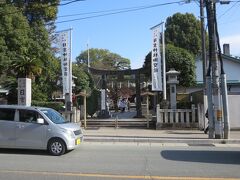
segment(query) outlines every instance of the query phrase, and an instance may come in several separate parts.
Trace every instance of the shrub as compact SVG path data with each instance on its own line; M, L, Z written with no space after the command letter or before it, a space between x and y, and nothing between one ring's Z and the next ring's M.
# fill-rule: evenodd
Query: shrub
M100 96L100 92L96 89L94 88L92 91L91 95L87 98L87 114L88 114L92 117L96 112L98 109L98 103L99 105L98 101Z
M32 106L34 106L46 107L54 109L57 111L62 111L63 109L64 103L60 102L45 102L33 101L32 104Z

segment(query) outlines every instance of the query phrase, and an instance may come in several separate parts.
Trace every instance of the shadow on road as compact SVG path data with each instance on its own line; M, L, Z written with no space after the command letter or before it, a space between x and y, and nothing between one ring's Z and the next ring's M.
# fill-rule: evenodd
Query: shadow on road
M29 155L37 155L46 156L50 156L48 152L45 150L37 150L21 149L0 149L0 154L14 154Z
M240 151L196 151L178 150L165 150L161 152L161 156L164 158L168 160L178 161L193 162L207 163L226 164L234 164L239 165L240 163Z

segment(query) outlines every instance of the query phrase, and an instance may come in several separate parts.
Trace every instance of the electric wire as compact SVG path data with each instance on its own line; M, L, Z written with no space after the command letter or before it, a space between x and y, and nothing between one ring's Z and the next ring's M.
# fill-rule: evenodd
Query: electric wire
M230 1L232 2L236 2L234 4L223 13L217 18L220 19L221 18L225 15L233 8L240 2L240 0L236 0L238 1Z
M56 4L54 5L58 6L56 5L63 6L77 2L82 1L86 1L84 0L73 0L71 1L66 3L60 4Z
M115 9L107 10L97 11L82 13L73 14L65 15L58 16L58 18L62 18L74 16L79 16L83 15L96 14L111 12L117 11L128 10L136 8L148 7L146 6L140 6L138 7L131 7L127 8Z
M173 2L165 3L158 4L146 6L134 7L130 8L126 8L122 10L115 10L116 11L114 12L105 13L91 16L90 16L79 18L72 19L68 20L61 21L57 21L56 24L64 23L69 22L78 21L88 19L101 17L106 16L112 15L125 13L130 12L142 10L147 9L154 8L162 6L174 4L178 4L184 2L184 0L180 0L182 1L177 1ZM114 11L114 10L106 10L109 11ZM94 13L98 13L96 12L91 12Z
M81 1L86 1L84 0L71 0L70 2L62 3L64 4L59 3L55 3L49 4L48 5L43 7L44 8L48 8L52 6L57 6L55 7L59 6L63 6L67 5ZM23 10L18 10L16 11L4 14L2 13L0 13L1 16L5 16L17 13L21 13L22 11ZM4 3L7 4L15 4L13 3ZM42 5L44 5L43 3Z

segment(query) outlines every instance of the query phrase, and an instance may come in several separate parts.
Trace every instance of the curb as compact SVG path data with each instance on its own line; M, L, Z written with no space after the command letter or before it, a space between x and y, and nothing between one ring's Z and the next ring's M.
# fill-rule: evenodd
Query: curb
M104 137L99 136L95 137L91 136L85 136L84 139L84 141L89 142L107 142L120 143L124 142L129 143L183 143L197 145L201 145L220 144L240 144L240 139L185 139L167 138L158 138L140 137L108 137L104 136Z

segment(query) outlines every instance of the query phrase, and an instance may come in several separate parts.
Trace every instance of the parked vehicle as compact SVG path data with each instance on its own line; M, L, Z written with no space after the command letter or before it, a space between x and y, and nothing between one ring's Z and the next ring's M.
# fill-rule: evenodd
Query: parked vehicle
M14 105L0 105L0 148L35 149L42 149L48 150L51 154L56 156L64 154L67 150L72 150L80 145L83 140L83 133L80 124L72 123L68 122L62 117L60 113L50 108L38 107L33 107Z

